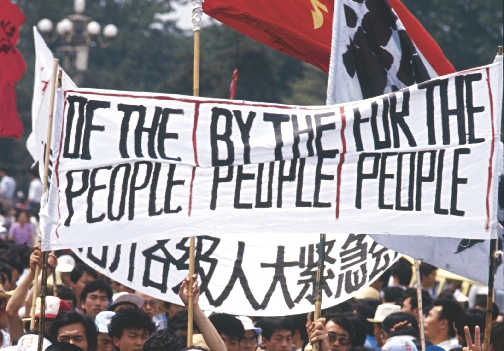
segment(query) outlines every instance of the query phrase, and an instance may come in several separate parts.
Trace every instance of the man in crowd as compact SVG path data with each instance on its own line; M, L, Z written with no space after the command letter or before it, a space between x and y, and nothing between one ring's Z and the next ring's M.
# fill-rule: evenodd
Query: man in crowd
M405 258L401 258L391 267L391 272L393 279L393 286L398 286L405 290L406 290L410 283L412 278L412 266Z
M259 325L262 330L262 343L266 351L290 351L292 344L292 339L295 329L291 319L288 317L267 317L260 320Z
M238 351L240 342L242 340L245 333L245 330L242 324L238 319L233 316L227 314L221 313L210 315L209 319L213 325L224 342L226 347L227 351Z
M95 319L95 323L97 328L98 333L97 340L97 351L114 351L114 347L111 339L108 334L108 330L110 323L111 318L116 314L111 311L103 311L98 313Z
M156 330L161 330L167 328L167 322L166 315L161 312L158 303L156 299L148 295L144 294L140 292L136 292L137 295L144 299L144 303L141 309L149 315L156 326Z
M447 351L453 347L450 339L455 337L454 323L462 310L461 306L456 301L439 299L434 301L433 306L430 311L424 322L425 331L425 335L432 344L440 347Z
M97 314L103 311L106 311L110 300L112 297L112 290L108 284L103 280L99 279L88 282L81 293L80 298L81 303L80 307L83 312L94 320Z
M7 212L5 213L10 213L11 209L13 208L13 204L12 199L14 195L16 187L16 183L14 179L10 177L7 169L3 167L0 167L0 202L3 206L3 209Z
M70 274L70 285L75 291L76 295L78 299L76 309L80 311L81 305L80 297L82 292L87 283L93 280L97 279L97 275L95 271L86 265L78 264L73 269Z
M422 262L419 267L420 271L420 275L421 283L422 290L427 291L430 295L433 300L436 297L435 290L437 267L424 262Z
M91 318L74 311L64 312L58 314L50 327L49 332L60 342L67 342L75 345L86 351L95 351L97 348L97 330L95 324Z
M414 316L418 323L420 323L420 320L418 306L418 301L417 292L415 288L410 288L405 292L401 310L403 312L409 313ZM427 291L422 290L422 300L423 306L430 306L432 303L432 299L430 295Z
M140 309L133 308L119 310L111 319L109 329L109 335L111 338L113 344L118 351L131 351L142 350L143 346L146 341L155 330L155 326L151 318L147 313Z
M378 306L376 310L374 318L368 318L367 321L373 323L374 329L374 336L376 341L376 345L379 347L383 346L386 340L382 340L382 323L387 316L391 314L396 312L400 312L401 307L394 304L385 303Z

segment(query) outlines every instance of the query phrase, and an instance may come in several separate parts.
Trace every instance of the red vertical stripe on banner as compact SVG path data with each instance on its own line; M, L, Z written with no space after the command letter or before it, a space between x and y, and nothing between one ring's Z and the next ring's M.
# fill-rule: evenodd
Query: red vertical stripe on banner
M196 167L193 167L192 169L192 173L190 187L189 201L188 208L188 217L190 217L192 212L192 208L193 190L193 185L195 177Z
M337 177L336 200L336 210L335 215L337 220L339 218L340 206L340 195L341 179L342 167L345 160L346 146L346 142L344 132L346 125L346 118L343 105L340 109L340 114L342 123L341 127L341 131L342 149L340 153L340 160L337 169Z
M490 106L491 119L492 133L491 150L488 169L488 177L487 190L486 205L487 219L485 229L487 232L490 228L490 194L492 182L493 174L493 159L495 140L494 119L493 102L493 98L491 88L489 72L490 73L488 66L486 69L487 79L486 77L489 94Z
M199 113L200 102L198 101L196 102L195 103L194 122L192 138L193 144L194 158L195 166L198 167L199 165L198 161L197 148L197 141L196 136Z

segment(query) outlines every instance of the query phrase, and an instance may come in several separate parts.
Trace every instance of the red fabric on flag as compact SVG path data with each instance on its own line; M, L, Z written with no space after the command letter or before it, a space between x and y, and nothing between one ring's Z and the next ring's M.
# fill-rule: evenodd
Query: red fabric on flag
M237 82L239 73L238 69L235 69L233 73L232 80L230 86L229 93L230 91L229 98L230 99L235 99L236 94Z
M315 0L293 1L265 0L204 0L203 5L203 11L207 14L239 32L279 51L309 63L327 72L329 67L333 9L334 9L334 0Z
M400 0L387 0L403 24L409 36L418 49L436 72L440 76L456 72L456 71L452 64L446 57L437 43L422 25L408 10L402 3Z
M313 0L295 1L261 0L248 1L244 0L205 0L202 7L205 13L239 32L279 51L307 62L328 73L331 47L332 26L334 7L334 1L328 0ZM389 0L389 3L399 17L411 39L439 76L455 72L454 68L444 55L440 47L420 23L399 0ZM313 11L322 15L323 23L320 28L314 29ZM327 12L321 10L320 4L326 7Z
M19 8L8 0L0 0L0 137L12 137L18 139L21 137L24 127L18 116L16 97L14 86L22 77L26 69L26 65L22 55L16 47L19 36L19 27L25 22L26 18Z

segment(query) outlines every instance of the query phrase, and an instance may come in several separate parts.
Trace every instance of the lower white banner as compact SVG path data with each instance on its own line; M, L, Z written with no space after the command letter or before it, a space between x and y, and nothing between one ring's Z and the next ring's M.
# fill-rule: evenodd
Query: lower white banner
M227 235L220 237L201 236L196 238L195 272L198 273L202 292L199 303L202 309L239 315L260 316L290 315L312 311L314 307L319 235L286 235L270 236L260 234L256 235ZM189 238L179 238L110 246L82 248L73 250L84 262L103 274L125 285L159 299L182 305L178 295L179 288L188 271ZM399 254L383 247L364 234L327 235L325 250L325 262L322 308L327 308L351 298L360 289L369 285L375 280L399 258Z

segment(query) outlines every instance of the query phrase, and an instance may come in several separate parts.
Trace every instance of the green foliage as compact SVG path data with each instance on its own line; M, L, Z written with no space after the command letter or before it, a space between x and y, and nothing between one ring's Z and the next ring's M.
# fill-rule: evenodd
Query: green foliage
M118 36L108 48L95 47L90 54L88 70L82 74L69 69L70 76L82 78L82 87L192 95L193 69L193 42L192 33L187 34L177 28L174 22L162 22L155 14L171 12L173 1L185 2L189 0L87 0L85 15L89 16L103 26L109 23L115 24L119 30ZM319 105L325 103L327 75L317 69L262 45L222 25L201 28L200 96L227 98L233 69L240 69L236 99L302 105ZM458 70L484 65L492 61L498 45L502 45L502 0L402 0L438 42L448 58ZM55 24L66 16L73 14L73 0L16 0L17 3L28 18L22 29L18 47L23 54L27 65L26 74L16 86L19 112L26 129L20 141L0 138L0 164L10 167L22 188L27 188L28 182L26 172L33 162L25 147L26 139L31 131L31 100L33 92L34 66L35 56L33 42L32 28L41 18L49 18ZM62 42L56 42L48 45L54 52Z

